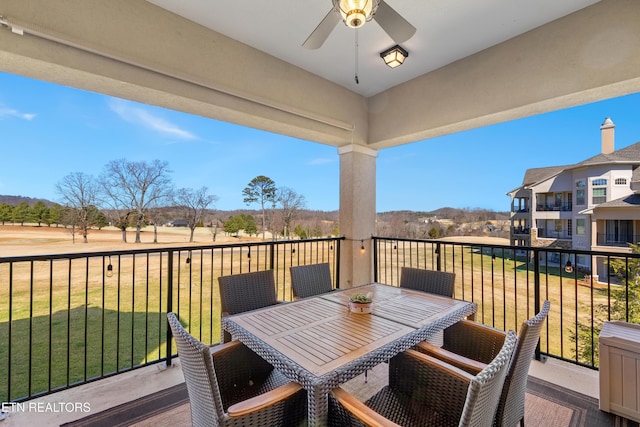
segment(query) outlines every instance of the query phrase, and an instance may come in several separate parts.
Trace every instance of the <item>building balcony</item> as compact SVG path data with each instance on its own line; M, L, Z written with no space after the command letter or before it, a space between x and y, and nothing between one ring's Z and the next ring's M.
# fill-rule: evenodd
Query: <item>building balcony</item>
M530 235L530 228L528 227L511 227L511 234L514 235Z
M629 247L629 243L636 244L640 243L640 235L629 234L627 235L614 234L602 233L597 233L597 245L600 246L624 247L627 248Z
M274 269L278 299L292 300L289 267L329 261L334 285L339 283L341 238L228 245L209 245L110 252L11 257L0 257L0 280L7 285L0 301L0 310L6 316L0 323L0 359L6 368L0 374L0 401L13 404L35 402L88 402L92 414L172 386L182 381L175 345L167 331L165 312L174 311L187 321L191 333L205 343L215 345L220 338L220 314L217 278L222 275ZM565 259L593 259L606 253L553 248L518 247L432 240L375 238L364 256L372 257L374 269L371 281L399 286L401 267L406 266L453 272L457 275L454 297L478 304L477 321L503 330L515 329L534 313L543 296L551 301L552 308L540 342L540 361L533 364L530 375L597 398L598 356L594 344L602 321L628 316L611 310L604 317L594 308L634 296L618 292L612 283L588 283L576 269L567 272L562 267ZM7 415L3 425L23 425L27 418L32 425L58 425L71 417L81 418L88 415L81 410L70 413L23 413L13 411ZM612 254L623 262L640 259L640 254ZM558 258L558 267L542 261Z
M538 231L538 238L551 239L570 240L572 239L572 235L568 234L567 231L553 231L539 228Z
M558 341L544 339L541 351L548 356L597 368L597 360L584 349L594 338L593 320L587 325L589 339L573 343L570 339L580 320L594 312L594 289L583 295L575 277L540 267L539 258L549 253L539 249L470 244L446 246L436 242L389 242L369 253L359 254L363 236L368 249L375 211L375 152L369 148L393 146L419 138L488 125L504 120L576 105L576 100L602 99L639 90L638 68L632 60L610 61L606 67L594 67L580 55L593 49L593 40L608 40L603 32L612 27L635 32L639 5L635 2L596 1L589 10L558 14L541 20L539 28L510 36L508 43L495 43L489 30L490 45L462 61L468 55L402 84L384 84L369 93L320 77L340 63L351 68L352 61L317 61L321 66L310 71L239 42L215 25L210 29L148 2L92 2L93 7L77 7L76 2L8 2L3 3L2 70L160 106L168 106L199 115L331 145L341 149L344 193L354 196L342 213L349 216L341 231L350 238L340 255L339 240L323 244L300 242L269 245L239 245L232 248L193 247L136 252L0 258L0 401L26 401L59 397L62 388L70 392L157 368L174 355L163 315L171 307L188 317L192 331L213 344L219 335L219 302L214 286L219 275L274 268L280 297L291 298L287 267L330 259L336 284L341 270L358 284L374 270L377 279L396 285L401 264L454 271L458 278L456 297L478 301L481 321L500 327L516 327L530 305L551 289L555 292L553 323ZM277 34L262 24L266 15L257 13L261 27L246 25L252 39L262 42L265 34ZM611 58L628 58L628 43L603 43ZM312 28L301 28L297 38L289 31L279 32L299 47ZM209 54L212 43L233 55L218 61ZM582 85L576 85L571 76L589 73ZM564 43L557 43L558 29L567 28ZM493 61L521 54L523 61ZM440 97L449 101L437 104L437 115L432 100ZM581 305L567 296L581 293ZM117 391L123 397L129 390L124 383ZM503 82L523 90L504 90ZM400 121L406 125L391 127L386 124ZM167 28L182 36L174 38ZM146 380L138 377L135 387ZM386 121L375 120L384 113ZM350 72L335 75L352 77Z
M520 220L528 221L531 217L531 212L528 210L520 210L516 212L511 212L510 217L512 221L517 223Z
M560 204L555 204L551 205L541 204L536 205L536 211L542 212L555 211L561 211L563 212L572 211L573 207L572 208L572 203L564 203Z

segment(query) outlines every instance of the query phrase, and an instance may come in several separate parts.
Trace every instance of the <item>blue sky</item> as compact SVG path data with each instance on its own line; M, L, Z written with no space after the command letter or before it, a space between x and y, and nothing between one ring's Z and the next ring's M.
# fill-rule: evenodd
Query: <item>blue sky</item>
M167 160L175 187L207 188L219 198L214 207L223 210L243 208L242 191L255 176L265 175L273 179L277 186L286 186L305 196L308 209L335 210L339 208L339 159L336 148L182 113L4 73L0 74L0 194L25 196L60 201L54 187L66 174L80 172L97 176L110 160L122 158L138 161ZM393 210L431 211L441 207L480 208L509 211L509 199L505 193L520 185L526 168L542 167L575 163L600 153L600 126L607 116L616 124L614 148L619 149L640 141L640 93L382 150L377 161L377 210L381 212Z

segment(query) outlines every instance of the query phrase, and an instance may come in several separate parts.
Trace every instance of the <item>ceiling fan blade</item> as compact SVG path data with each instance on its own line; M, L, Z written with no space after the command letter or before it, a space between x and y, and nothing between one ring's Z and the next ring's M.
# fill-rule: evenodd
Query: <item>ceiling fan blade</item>
M383 1L380 1L376 12L373 17L373 18L394 41L398 44L402 43L411 38L416 31L416 28L407 21L392 8Z
M340 16L336 13L334 9L332 8L305 41L302 46L307 49L319 49L331 33L340 20Z

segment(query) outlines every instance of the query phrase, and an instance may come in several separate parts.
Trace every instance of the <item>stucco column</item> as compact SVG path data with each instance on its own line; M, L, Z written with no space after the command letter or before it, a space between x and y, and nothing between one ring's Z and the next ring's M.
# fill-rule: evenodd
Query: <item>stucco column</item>
M376 166L377 150L354 144L337 149L340 156L340 227L341 233L346 239L342 246L340 263L340 287L345 288L370 283L373 279L371 236L375 233L376 206L375 198L376 194ZM361 250L363 244L365 249Z

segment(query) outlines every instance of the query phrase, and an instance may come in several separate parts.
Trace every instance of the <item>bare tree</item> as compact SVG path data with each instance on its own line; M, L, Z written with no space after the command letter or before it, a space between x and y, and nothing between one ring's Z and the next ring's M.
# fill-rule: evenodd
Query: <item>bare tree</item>
M175 206L181 211L182 215L187 221L190 231L190 238L189 242L193 242L194 232L196 226L203 218L209 206L217 200L217 196L208 194L208 187L201 187L200 189L195 190L188 188L181 188L175 191L173 198Z
M109 162L101 179L103 189L114 205L126 207L134 216L136 231L135 243L141 243L140 233L148 210L158 206L159 201L166 199L170 196L171 192L168 163L156 160L150 163L143 161L136 162L120 159Z
M123 243L127 243L127 236L126 232L132 221L132 213L130 209L130 205L121 202L119 197L116 196L116 191L108 186L106 182L106 177L102 176L99 181L102 199L101 202L103 206L108 207L105 211L111 225L115 226L121 231L122 241Z
M116 209L109 211L108 217L111 223L121 231L122 241L123 243L127 243L127 237L126 233L127 229L131 224L131 219L132 213L125 209Z
M158 226L164 223L167 219L167 215L160 206L155 206L149 208L146 213L146 217L149 223L153 225L153 243L158 243Z
M169 219L167 210L165 207L173 203L173 191L169 190L165 195L165 197L159 197L152 202L146 212L146 220L153 225L153 243L158 243L158 226L163 224Z
M275 206L276 198L276 189L275 182L268 177L260 175L254 178L243 191L244 199L243 201L247 204L259 202L261 206L262 216L262 226L263 240L265 239L266 221L266 217L265 204L268 202Z
M304 196L287 187L280 187L276 193L276 200L279 207L283 223L283 231L285 239L290 237L291 225L292 220L296 217L300 210L305 208L306 204L306 201Z
M66 213L74 218L68 217L68 221L78 228L83 237L83 242L88 244L88 236L89 230L92 224L93 214L98 199L99 187L94 178L81 172L77 172L64 176L61 181L56 184L56 191L61 197L64 205L72 209Z
M220 225L220 221L218 218L214 217L211 220L211 225L212 241L215 242L217 237L218 229L218 228Z

